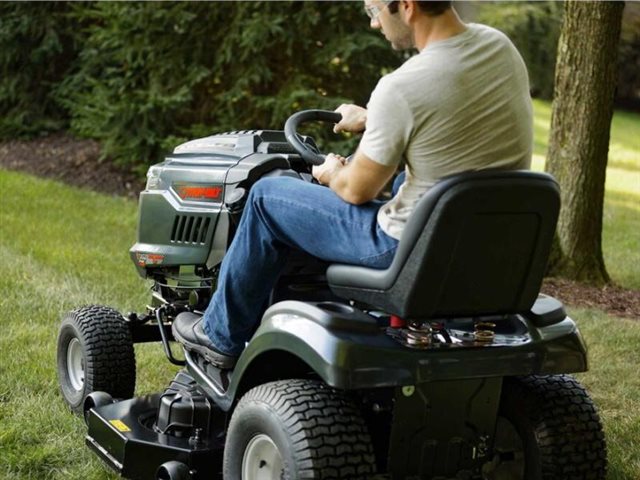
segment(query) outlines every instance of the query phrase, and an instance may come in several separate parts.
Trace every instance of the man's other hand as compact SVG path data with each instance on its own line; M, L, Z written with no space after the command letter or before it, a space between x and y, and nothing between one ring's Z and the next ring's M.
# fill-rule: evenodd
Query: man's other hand
M335 154L329 153L326 157L325 162L320 165L314 165L312 169L312 174L321 185L329 185L336 172L342 168L346 162L346 158Z
M346 132L359 133L364 131L367 117L367 111L365 108L352 104L341 104L335 111L342 115L342 120L334 126L334 133Z
M314 166L312 171L313 175L321 184L329 186L343 200L356 206L373 200L384 186L391 178L398 165L383 165L368 158L365 154L358 150L354 155L352 160L347 163L346 158L330 153L322 165Z

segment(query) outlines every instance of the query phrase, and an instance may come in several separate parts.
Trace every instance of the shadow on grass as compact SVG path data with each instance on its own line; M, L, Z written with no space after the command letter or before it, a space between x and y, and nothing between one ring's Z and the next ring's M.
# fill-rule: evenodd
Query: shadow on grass
M640 194L633 192L621 192L613 190L607 190L605 196L605 201L611 205L622 210L627 210L631 212L640 212ZM633 213L628 214L632 216Z
M607 167L611 167L626 171L631 173L640 172L640 165L630 161L618 160L612 160L610 159L607 164Z

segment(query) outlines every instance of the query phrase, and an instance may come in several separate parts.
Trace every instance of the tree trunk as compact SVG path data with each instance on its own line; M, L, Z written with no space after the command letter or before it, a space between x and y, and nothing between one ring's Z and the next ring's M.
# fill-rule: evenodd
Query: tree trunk
M603 260L601 239L605 180L616 77L616 65L617 47L620 35L623 2L596 2L566 1L564 21L558 49L549 146L546 170L558 179L561 189L562 204L555 245L550 259L549 274L598 285L610 281Z

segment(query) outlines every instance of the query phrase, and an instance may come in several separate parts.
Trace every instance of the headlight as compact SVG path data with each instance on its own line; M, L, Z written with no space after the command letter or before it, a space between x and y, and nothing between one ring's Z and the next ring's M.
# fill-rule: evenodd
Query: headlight
M148 169L147 175L146 190L155 190L159 188L160 180L160 169L156 167L152 167Z

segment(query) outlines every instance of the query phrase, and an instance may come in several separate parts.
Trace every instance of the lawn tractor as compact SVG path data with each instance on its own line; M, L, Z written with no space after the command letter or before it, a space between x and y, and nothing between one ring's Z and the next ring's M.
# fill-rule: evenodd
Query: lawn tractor
M559 208L559 189L552 176L528 171L470 171L442 179L421 198L407 223L391 266L383 271L354 265L327 264L300 251L293 254L272 293L268 308L233 369L219 369L195 352L181 349L172 339L171 325L178 315L202 315L215 289L220 264L235 233L249 190L264 177L287 176L311 183L311 166L325 160L312 138L298 133L299 126L310 121L338 122L340 115L311 109L289 117L283 131L232 131L184 143L148 171L146 189L140 194L138 239L129 252L140 276L151 281L151 301L143 312L124 314L105 306L84 306L65 314L59 331L57 365L62 396L71 409L83 415L88 427L85 444L124 478L161 480L374 479L603 480L606 473L606 448L599 416L586 391L569 373L588 370L586 348L578 329L559 301L539 292L555 229ZM136 374L134 343L159 342L170 362L182 366L166 390L134 398Z

